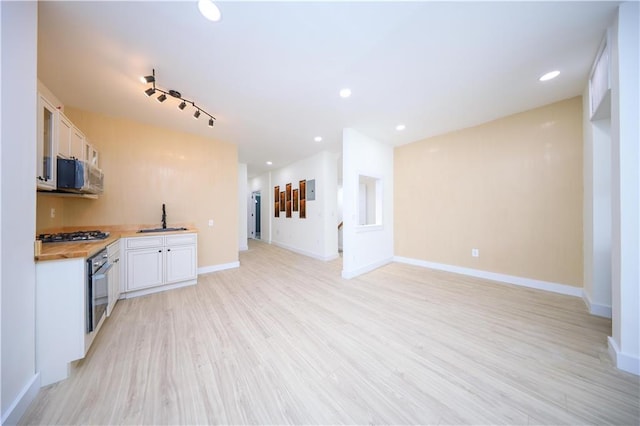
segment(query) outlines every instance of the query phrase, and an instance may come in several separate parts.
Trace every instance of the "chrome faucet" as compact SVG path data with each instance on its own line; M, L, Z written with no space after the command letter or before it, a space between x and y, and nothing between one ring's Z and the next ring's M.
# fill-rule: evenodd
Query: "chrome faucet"
M165 205L163 202L162 207L162 228L165 229L167 228L166 219L166 212Z

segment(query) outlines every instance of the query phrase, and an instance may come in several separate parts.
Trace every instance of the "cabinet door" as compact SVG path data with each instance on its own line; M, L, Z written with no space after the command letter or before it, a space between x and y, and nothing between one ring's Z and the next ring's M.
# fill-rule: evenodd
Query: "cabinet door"
M84 150L84 159L87 163L92 165L99 168L99 151L85 139Z
M84 153L82 158L80 158L89 164L91 163L92 155L93 148L89 142L85 139L84 149Z
M185 246L174 246L166 248L166 283L170 283L194 279L197 277L196 264L196 245L187 245Z
M94 166L99 168L99 154L98 150L94 147L92 145L91 154L91 164Z
M74 159L84 160L85 150L85 138L83 134L77 128L73 127L71 133L70 149L70 153L71 157L76 158Z
M120 252L117 248L113 252L113 248L109 254L109 262L114 266L109 270L108 277L108 283L109 287L108 292L108 297L107 316L110 316L111 312L118 300L120 295Z
M127 251L126 266L126 287L127 291L136 290L149 287L158 286L163 284L163 250L161 246L157 248L141 249Z
M55 156L57 151L56 142L57 138L56 111L55 107L43 97L39 95L38 102L37 131L38 131L36 181L38 189L54 190L56 186L56 178L55 173L56 165Z
M71 158L72 155L71 150L71 138L73 126L69 120L61 113L59 113L58 130L58 155L64 158Z

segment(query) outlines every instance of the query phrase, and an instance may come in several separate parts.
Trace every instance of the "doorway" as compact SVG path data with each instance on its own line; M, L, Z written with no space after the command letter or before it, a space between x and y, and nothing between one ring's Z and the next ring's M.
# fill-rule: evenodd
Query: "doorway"
M250 232L250 238L257 239L261 239L261 191L253 191L251 197L250 218L250 224L249 228Z

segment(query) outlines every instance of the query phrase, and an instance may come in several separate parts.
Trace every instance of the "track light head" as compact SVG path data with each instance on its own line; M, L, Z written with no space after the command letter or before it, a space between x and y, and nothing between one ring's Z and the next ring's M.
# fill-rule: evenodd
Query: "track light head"
M146 95L150 97L151 96L156 93L154 88L149 88L145 90Z
M208 123L209 127L213 127L214 125L214 120L211 118L210 118Z
M157 101L161 103L165 101L166 100L166 96L163 92L157 99Z
M186 104L184 101L182 102L178 105L178 107L180 110L184 110L186 106Z
M155 77L152 75L147 75L149 76L144 76L140 78L141 82L146 83L151 83L155 82Z
M194 114L194 119L198 119L200 115L201 115L200 110L197 110Z

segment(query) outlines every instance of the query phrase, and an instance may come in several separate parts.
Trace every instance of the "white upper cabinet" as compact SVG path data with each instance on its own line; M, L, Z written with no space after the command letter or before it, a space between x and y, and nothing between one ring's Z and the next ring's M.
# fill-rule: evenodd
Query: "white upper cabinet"
M37 127L37 154L36 181L38 190L47 190L52 191L57 189L56 173L57 169L57 158L72 159L80 160L93 167L87 167L96 174L101 175L99 168L99 151L87 141L83 133L59 110L43 94L39 93L38 98Z
M58 156L65 158L71 158L71 137L73 130L73 125L66 116L59 112L58 133Z
M84 148L85 152L83 159L89 164L91 165L99 168L99 164L98 162L99 158L99 154L96 148L87 141L85 140Z
M56 161L58 132L57 127L57 110L48 100L39 94L38 101L37 128L38 139L37 144L37 156L36 177L37 189L54 190L56 187Z
M59 112L59 125L58 156L64 158L69 159L73 158L76 159L85 160L85 137L81 131L73 125L73 123L61 112Z
M81 131L74 127L73 127L71 135L70 150L70 154L72 158L83 160L84 156L83 158L85 147L85 138Z

